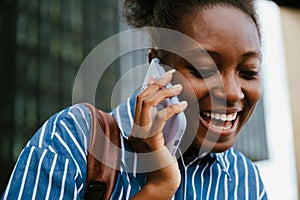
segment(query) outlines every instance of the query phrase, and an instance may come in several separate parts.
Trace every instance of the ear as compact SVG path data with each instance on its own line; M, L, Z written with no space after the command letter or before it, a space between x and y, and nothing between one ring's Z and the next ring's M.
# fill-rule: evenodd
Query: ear
M158 57L158 53L157 50L156 50L152 48L153 49L149 49L148 56L148 61L150 64L153 58L157 58Z

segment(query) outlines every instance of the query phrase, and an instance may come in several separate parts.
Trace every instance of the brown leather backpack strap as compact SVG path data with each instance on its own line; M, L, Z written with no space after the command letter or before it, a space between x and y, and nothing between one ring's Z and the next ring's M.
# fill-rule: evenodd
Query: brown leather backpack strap
M120 131L112 115L104 112L97 109L93 106L89 104L84 104L90 109L91 117L91 122L90 141L87 158L87 189L85 195L85 199L101 199L106 200L110 199L112 193L114 188L117 176L117 170L119 165L120 137Z

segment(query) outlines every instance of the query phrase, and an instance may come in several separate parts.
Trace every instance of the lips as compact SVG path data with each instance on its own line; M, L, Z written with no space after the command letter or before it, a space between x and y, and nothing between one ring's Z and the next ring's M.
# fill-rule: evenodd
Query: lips
M200 120L205 127L211 131L212 131L219 134L230 134L234 131L236 119L238 118L238 112L227 113L211 112L201 112L200 115Z

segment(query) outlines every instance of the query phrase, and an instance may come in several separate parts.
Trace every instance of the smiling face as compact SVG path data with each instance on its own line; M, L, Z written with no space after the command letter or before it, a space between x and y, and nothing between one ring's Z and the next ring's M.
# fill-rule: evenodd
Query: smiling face
M239 132L251 115L255 107L261 96L261 82L259 73L261 61L260 44L258 33L256 26L250 17L240 10L230 7L215 6L200 11L195 15L185 16L183 25L180 30L198 42L202 48L195 49L191 48L187 53L184 59L172 53L167 54L163 59L164 63L174 68L181 74L191 87L196 96L200 112L199 117L199 125L197 133L192 146L198 149L210 150L213 152L221 152L226 150L233 145ZM190 89L183 84L184 89L183 94L188 97L191 93ZM193 65L190 64L192 59Z

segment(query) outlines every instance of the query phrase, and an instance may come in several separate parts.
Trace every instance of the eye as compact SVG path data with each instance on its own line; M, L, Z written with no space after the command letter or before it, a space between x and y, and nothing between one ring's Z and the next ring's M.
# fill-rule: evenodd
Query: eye
M218 71L215 66L213 67L203 67L206 69L196 69L195 67L191 66L187 66L187 67L191 72L191 74L198 78L202 78L202 79L211 77L212 76L218 73Z
M248 80L252 80L258 78L260 73L259 72L259 71L243 70L238 73L245 79Z

